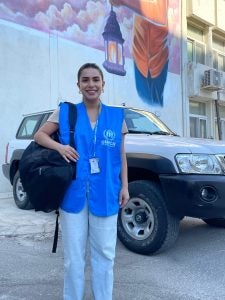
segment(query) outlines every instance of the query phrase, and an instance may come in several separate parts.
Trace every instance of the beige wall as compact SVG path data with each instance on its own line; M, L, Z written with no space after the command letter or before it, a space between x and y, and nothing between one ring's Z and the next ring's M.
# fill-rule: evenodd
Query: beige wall
M225 1L223 0L216 0L216 26L217 28L225 33Z
M213 0L187 0L187 15L188 17L192 16L201 21L210 25L215 25L215 1Z
M223 0L187 0L187 17L193 17L193 18L211 26L214 26L214 29L217 29L221 31L225 32L225 1Z

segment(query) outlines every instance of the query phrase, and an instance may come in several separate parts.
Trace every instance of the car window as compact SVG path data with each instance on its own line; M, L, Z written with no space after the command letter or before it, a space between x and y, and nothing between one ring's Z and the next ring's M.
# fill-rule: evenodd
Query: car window
M17 134L17 138L21 138L26 139L26 138L28 139L33 138L34 133L35 133L38 128L43 117L43 115L35 115L31 116L28 116L24 118L21 124Z
M40 127L46 122L52 113L52 112L48 113L45 113L41 122Z
M149 112L145 111L137 111L133 109L126 109L125 112L125 119L128 129L129 132L146 132L150 133L163 132L170 134L172 133L166 125L153 114Z

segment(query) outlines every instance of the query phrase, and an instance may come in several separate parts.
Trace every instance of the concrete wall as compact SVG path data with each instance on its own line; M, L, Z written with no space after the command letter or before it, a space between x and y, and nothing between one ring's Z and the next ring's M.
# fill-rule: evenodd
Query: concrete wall
M187 0L187 15L188 17L193 16L193 17L210 25L215 25L215 0Z
M16 26L12 23L1 21L0 24L0 85L0 103L1 107L0 130L1 143L0 146L0 159L1 165L4 161L5 149L7 142L15 137L16 131L21 120L23 114L56 106L51 100L50 77L49 44L49 36L36 31L34 35L31 29L21 26ZM11 190L8 183L3 177L1 173L0 180L0 193L6 193Z
M223 32L224 34L225 32L225 1L223 0L216 0L216 24L217 28Z

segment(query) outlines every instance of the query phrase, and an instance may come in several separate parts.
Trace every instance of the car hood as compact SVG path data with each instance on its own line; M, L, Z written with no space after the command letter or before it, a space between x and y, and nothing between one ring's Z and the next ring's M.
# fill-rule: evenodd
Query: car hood
M172 159L178 153L194 153L217 154L221 154L225 153L225 141L220 141L209 139L192 138L188 138L176 136L155 135L143 134L127 134L125 140L125 146L126 152L131 153L145 153L158 155Z

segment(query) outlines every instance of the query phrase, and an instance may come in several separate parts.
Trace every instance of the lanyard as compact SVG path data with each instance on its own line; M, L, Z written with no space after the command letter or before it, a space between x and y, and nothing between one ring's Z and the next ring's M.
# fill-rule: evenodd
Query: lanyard
M90 155L91 153L92 158L96 157L96 152L97 136L98 125L99 117L102 106L101 101L99 104L98 110L98 114L94 129L92 130L93 132L93 136L92 141ZM89 121L90 123L90 120Z
M93 157L97 156L96 155L96 150L97 136L98 121L98 118L97 120L94 128L93 141L93 148L92 146L93 152Z

